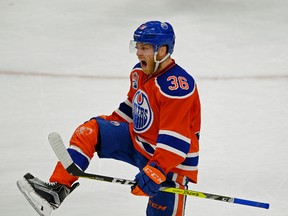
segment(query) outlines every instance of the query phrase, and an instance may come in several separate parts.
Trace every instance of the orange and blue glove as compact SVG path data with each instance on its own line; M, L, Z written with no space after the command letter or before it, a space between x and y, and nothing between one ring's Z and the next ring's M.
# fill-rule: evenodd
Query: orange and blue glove
M131 187L131 193L135 195L142 196L147 196L151 197L155 196L158 192L161 186L161 183L165 181L166 179L166 175L162 169L158 166L157 166L155 162L152 162L144 167L142 171L141 171L136 175L135 180L136 184L135 185Z

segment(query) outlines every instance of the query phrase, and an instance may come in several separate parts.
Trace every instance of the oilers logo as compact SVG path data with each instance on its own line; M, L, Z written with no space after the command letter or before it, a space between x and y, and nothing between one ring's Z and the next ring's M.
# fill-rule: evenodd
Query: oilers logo
M153 113L147 96L144 91L138 90L134 96L132 103L133 105L133 116L134 130L139 133L142 133L148 130L150 127L152 123L153 119Z

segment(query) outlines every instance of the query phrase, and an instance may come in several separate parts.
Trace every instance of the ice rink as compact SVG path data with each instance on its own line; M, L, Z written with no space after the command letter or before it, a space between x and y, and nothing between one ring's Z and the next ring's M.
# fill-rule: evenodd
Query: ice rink
M48 179L57 160L48 142L48 133L55 131L59 132L67 144L73 131L78 125L92 117L102 114L110 114L125 98L130 85L128 79L131 68L137 63L137 57L129 52L128 45L134 30L142 23L149 20L169 21L173 26L176 34L175 53L172 55L176 62L188 71L197 81L202 104L202 121L199 181L197 185L190 184L190 189L205 192L270 203L272 207L268 210L189 197L187 203L186 216L288 216L288 210L288 71L288 0L178 0L140 1L124 0L120 1L62 0L24 0L18 1L0 0L0 138L1 156L0 171L1 177L0 216L32 216L37 214L24 198L16 186L16 181L29 172L44 180ZM147 198L130 195L130 187L82 179L79 186L52 215L65 216L93 215L102 216L144 216ZM100 160L95 157L88 170L90 172L133 180L137 169L121 162L110 160Z

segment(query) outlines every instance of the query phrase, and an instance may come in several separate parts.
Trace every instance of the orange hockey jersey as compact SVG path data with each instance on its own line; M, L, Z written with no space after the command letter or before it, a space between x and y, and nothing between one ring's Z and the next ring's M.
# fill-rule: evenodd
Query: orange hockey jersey
M141 68L140 63L135 66L130 75L131 84L127 100L120 104L119 108L107 119L126 121L130 123L130 131L135 148L152 162L156 162L166 173L173 172L188 177L190 181L197 183L199 152L199 139L201 119L201 113L200 102L197 87L193 78L186 71L176 64L173 59L173 62L161 71L148 77Z

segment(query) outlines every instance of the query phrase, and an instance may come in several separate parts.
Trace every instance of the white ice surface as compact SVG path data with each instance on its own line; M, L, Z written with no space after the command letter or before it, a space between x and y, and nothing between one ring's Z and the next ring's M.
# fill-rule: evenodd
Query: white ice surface
M169 21L174 27L177 37L174 57L178 63L192 74L197 81L202 103L202 112L201 155L199 169L199 184L190 185L190 189L271 203L271 208L267 210L189 197L187 203L186 216L231 216L288 216L288 143L287 139L288 123L288 0L241 0L163 1L139 1L125 0L121 1L61 0L25 0L17 1L0 0L0 142L1 154L0 172L1 176L0 215L26 216L37 215L16 187L16 181L28 171L43 179L48 179L57 160L46 138L51 131L58 131L67 143L75 128L84 121L95 115L110 113L125 99L129 84L127 78L132 67L137 61L136 57L128 52L128 44L136 27L147 20L158 20ZM112 215L145 216L146 198L131 196L129 187L87 180L80 180L81 185L63 204L53 215L69 216L90 215L108 216ZM111 160L100 160L95 157L88 171L129 179L133 179L138 170L129 165Z

